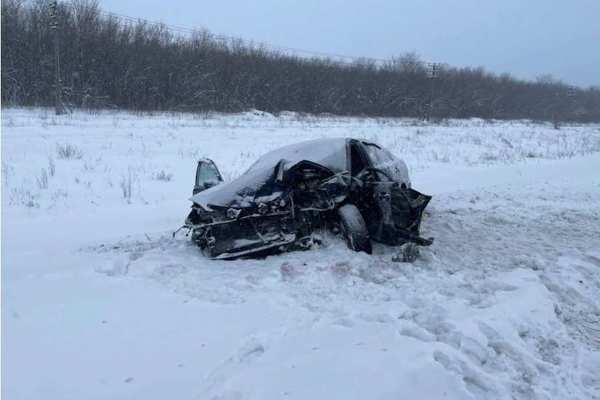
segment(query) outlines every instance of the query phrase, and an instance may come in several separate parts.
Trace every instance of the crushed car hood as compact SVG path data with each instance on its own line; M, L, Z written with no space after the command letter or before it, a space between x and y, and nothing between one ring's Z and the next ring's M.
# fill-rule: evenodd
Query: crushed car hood
M203 207L209 209L213 206L242 208L249 207L256 203L258 197L272 200L281 195L281 190L280 185L276 183L276 179L277 167L249 171L232 181L214 186L199 193L193 196L190 200Z

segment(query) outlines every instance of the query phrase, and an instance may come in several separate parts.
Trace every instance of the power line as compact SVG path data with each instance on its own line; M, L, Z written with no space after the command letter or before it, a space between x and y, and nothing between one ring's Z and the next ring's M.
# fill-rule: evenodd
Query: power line
M344 54L323 52L292 47L275 45L267 42L249 40L229 35L219 34L212 34L207 29L201 28L193 28L170 24L145 18L130 16L110 11L99 10L100 14L108 17L120 19L133 24L142 22L151 25L163 27L173 32L186 35L191 35L198 32L204 31L209 33L215 40L223 42L230 42L243 41L248 45L254 46L281 52L291 56L328 59L344 64L351 64L359 62L366 62L381 66L386 65L394 60L370 57L361 57ZM448 64L432 62L421 62L429 71L441 68ZM69 1L73 4L73 0Z
M302 49L293 47L280 46L269 43L259 41L245 40L245 42L257 45L268 49L277 50L282 52L293 53L297 55L305 55L318 58L326 58L333 59L339 62L347 63L351 63L359 61L371 62L375 64L382 65L390 62L390 59L385 59L370 57L361 57L335 53L330 53L318 51ZM185 34L192 34L206 29L198 29L168 24L163 22L150 20L145 18L132 17L126 15L108 11L100 10L100 14L110 17L121 19L131 23L143 22L152 25L162 26L172 31ZM213 35L216 40L225 41L233 41L244 40L242 38L228 35L218 34Z

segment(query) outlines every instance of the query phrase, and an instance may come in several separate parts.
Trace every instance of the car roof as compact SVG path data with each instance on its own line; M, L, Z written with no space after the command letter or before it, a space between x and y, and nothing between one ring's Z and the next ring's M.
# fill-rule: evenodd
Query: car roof
M325 138L300 142L278 148L271 151L262 156L250 167L248 171L252 171L265 168L272 168L276 166L279 161L284 160L287 165L291 166L301 161L309 161L326 167L334 172L340 172L348 169L347 150L347 146L348 138Z

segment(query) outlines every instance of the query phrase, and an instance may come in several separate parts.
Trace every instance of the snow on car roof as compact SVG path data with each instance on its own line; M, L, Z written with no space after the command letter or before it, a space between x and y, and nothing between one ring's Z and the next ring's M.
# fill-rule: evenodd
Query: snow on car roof
M305 160L313 162L324 166L335 172L343 171L347 169L346 138L330 138L326 139L319 139L301 142L278 148L267 153L258 159L248 170L248 172L266 168L274 168L280 160L285 159L287 165L291 166L301 161Z

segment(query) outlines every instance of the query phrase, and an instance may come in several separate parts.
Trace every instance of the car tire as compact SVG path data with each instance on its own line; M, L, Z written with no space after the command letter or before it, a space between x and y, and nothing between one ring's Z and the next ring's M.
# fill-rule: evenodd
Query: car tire
M367 226L361 213L355 205L351 204L346 204L338 209L338 214L340 221L341 232L345 240L347 245L350 249L358 252L362 251L368 254L372 254L372 246L368 231Z

